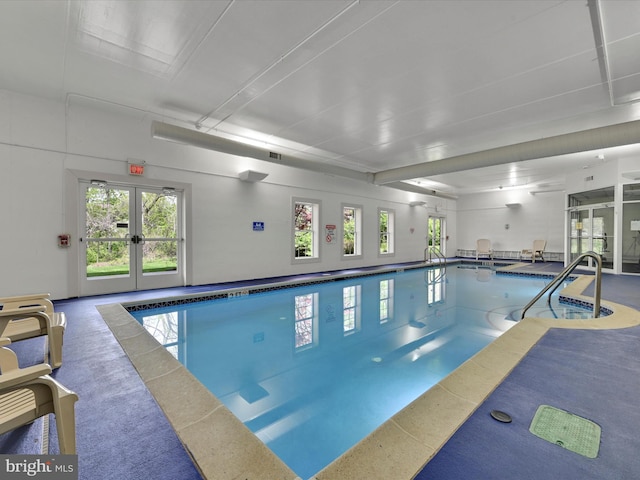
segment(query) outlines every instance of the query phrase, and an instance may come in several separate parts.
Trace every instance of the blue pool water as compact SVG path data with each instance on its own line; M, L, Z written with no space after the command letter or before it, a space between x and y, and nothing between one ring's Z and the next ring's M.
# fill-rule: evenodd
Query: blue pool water
M498 275L490 269L449 266L446 270L439 268L412 270L297 287L231 298L135 312L134 316L254 433L303 479L311 477L513 325L520 316L521 308L542 289L549 280ZM575 308L555 303L552 314L573 317L590 315ZM528 315L550 316L548 306L533 308Z

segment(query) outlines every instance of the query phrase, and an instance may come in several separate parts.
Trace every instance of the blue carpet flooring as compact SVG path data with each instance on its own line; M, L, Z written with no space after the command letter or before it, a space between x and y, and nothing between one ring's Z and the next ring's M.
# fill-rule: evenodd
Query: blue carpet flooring
M55 302L55 308L66 313L68 323L64 338L63 365L51 375L79 395L79 400L76 404L76 430L79 480L125 480L172 479L189 480L202 478L169 423L97 311L94 305L122 301L122 296L104 296ZM0 453L40 453L42 437L41 420L29 426L0 435ZM43 362L44 342L41 338L14 343L11 347L17 352L21 367ZM59 453L54 417L50 416L49 454ZM142 292L128 297L143 297L152 293Z
M444 479L593 478L640 478L639 474L627 477L628 472L640 472L639 457L629 450L640 451L640 447L629 431L640 431L640 424L631 401L640 398L636 387L640 366L633 357L637 355L639 332L636 328L597 337L602 332L551 331L416 478ZM65 337L63 366L52 375L79 395L76 412L79 476L82 480L119 479L189 480L201 477L164 415L142 382L96 309L96 305L174 296L265 283L260 280L254 281L126 293L56 301L56 309L66 312L68 323ZM603 427L601 457L597 458L597 475L590 473L594 462L540 440L527 431L538 404L549 404L593 420ZM40 453L42 437L40 421L0 436L0 453ZM604 275L603 298L640 309L640 277ZM35 339L16 343L13 347L18 353L21 366L42 362L44 339ZM488 412L497 407L514 415L513 424L500 424L490 418ZM568 459L564 473L547 475L547 466L555 457ZM50 454L58 452L55 422L51 417ZM560 270L560 265L535 263L527 267L533 269ZM611 413L606 410L617 403L621 406ZM522 458L530 458L530 464L523 463Z
M604 331L551 329L537 344L507 378L474 413L415 478L419 480L434 479L442 480L475 479L573 479L616 480L640 478L640 411L637 407L640 396L640 357L638 353L640 345L640 326L626 329ZM587 458L541 439L528 431L538 406L545 404L558 408L598 423L602 430L599 455L594 459ZM512 423L499 423L489 415L493 409L509 412L513 419Z

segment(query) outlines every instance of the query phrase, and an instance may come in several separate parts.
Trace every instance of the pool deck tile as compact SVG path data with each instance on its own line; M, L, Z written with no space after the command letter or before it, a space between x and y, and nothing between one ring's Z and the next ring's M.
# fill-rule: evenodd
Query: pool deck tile
M412 478L424 465L426 459L435 454L435 450L429 447L411 435L396 423L389 421L359 443L357 447L348 451L313 478L319 480L363 480L379 478L390 479Z
M245 426L239 427L237 418L226 407L222 406L203 419L193 424L178 430L178 435L185 441L192 456L198 460L198 464L208 479L255 479L290 480L298 478L279 458L272 453L264 443L260 440Z

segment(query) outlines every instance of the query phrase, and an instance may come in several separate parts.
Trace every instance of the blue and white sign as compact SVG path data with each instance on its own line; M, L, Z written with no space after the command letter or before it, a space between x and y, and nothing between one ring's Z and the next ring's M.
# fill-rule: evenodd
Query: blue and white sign
M253 231L264 231L264 222L253 221Z

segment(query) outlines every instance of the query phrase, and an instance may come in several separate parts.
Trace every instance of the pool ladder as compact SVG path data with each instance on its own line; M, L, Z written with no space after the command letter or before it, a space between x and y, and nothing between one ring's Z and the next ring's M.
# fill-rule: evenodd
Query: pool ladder
M432 259L432 254L436 254L435 255L438 259L440 264L446 264L446 260L445 256L441 253L440 249L436 246L427 246L424 251L424 261L426 264L427 260L427 253L428 255L428 260L431 261Z
M602 257L595 252L591 251L583 253L579 256L561 272L532 299L524 308L520 319L524 319L527 310L535 304L546 292L550 290L547 300L547 304L551 307L551 297L554 292L579 265L586 257L591 257L596 261L595 282L594 299L593 310L594 318L598 318L600 315L601 289L601 281Z

